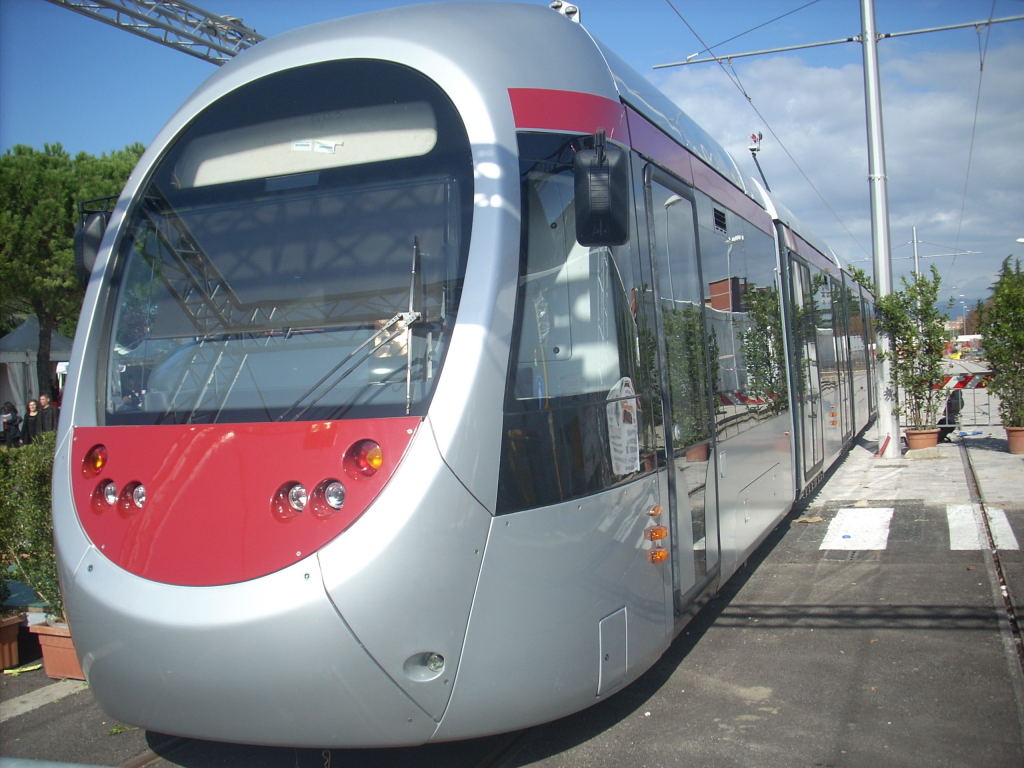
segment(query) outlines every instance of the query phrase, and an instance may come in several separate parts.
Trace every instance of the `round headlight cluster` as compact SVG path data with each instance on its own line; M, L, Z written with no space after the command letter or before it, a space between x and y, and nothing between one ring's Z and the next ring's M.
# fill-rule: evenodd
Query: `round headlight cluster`
M131 513L141 510L145 507L147 498L146 488L141 482L135 481L130 482L119 491L117 483L108 477L100 480L92 491L91 504L93 511L101 513L117 507L124 513ZM105 446L98 444L89 449L84 456L81 468L82 475L87 478L98 477L109 462L109 453Z
M294 519L308 509L315 517L322 519L330 518L343 508L347 493L344 483L336 477L330 477L319 482L310 494L304 484L294 480L284 482L277 489L271 498L271 510L273 515L283 521ZM355 481L373 476L384 464L384 453L379 443L369 438L354 442L343 455L341 461L343 472Z
M330 478L321 481L310 495L305 486L298 482L292 481L282 484L275 493L271 503L273 515L282 520L290 520L308 509L318 518L329 518L343 507L346 493L344 485L338 479Z

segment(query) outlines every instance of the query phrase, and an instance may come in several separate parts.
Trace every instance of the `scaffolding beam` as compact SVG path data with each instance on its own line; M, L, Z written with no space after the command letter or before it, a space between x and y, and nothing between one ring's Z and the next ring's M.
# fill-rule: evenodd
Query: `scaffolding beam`
M253 46L265 38L254 30L244 25L238 18L213 14L183 0L46 0L54 4L219 66L225 63L243 50Z

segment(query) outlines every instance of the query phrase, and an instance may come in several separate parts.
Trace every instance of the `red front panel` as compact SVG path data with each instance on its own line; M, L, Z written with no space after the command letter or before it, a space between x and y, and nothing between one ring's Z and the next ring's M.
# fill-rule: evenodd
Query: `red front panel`
M608 138L628 145L629 141L625 110L621 103L593 94L548 89L510 88L508 92L516 126L520 129L550 130L574 133L590 134L603 127Z
M74 500L79 518L90 540L115 564L143 578L180 585L214 585L240 582L274 572L316 551L351 525L379 493L395 469L420 422L419 417L352 421L75 428L71 470ZM340 480L346 489L343 508L322 517L310 507L286 520L274 513L273 498L284 483L300 483L312 494L315 486L328 479ZM365 438L378 442L384 459L374 475L353 477L343 466L343 458L352 446ZM141 510L130 504L109 505L96 498L98 487L107 480L115 482L118 493L138 482L144 485L147 497ZM93 475L82 470L88 451L98 444L106 447L107 463Z

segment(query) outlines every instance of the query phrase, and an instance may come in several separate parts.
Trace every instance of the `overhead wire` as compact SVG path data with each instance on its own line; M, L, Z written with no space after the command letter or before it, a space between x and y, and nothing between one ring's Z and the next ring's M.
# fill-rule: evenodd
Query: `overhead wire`
M868 252L817 187L760 110L754 103L753 98L744 87L731 63L728 69L722 61L728 57L719 57L712 52L712 48L718 46L709 46L696 30L670 0L664 0L669 7L690 31L707 52L711 54L723 72L741 94L792 163L819 199L861 251ZM808 3L778 17L773 21L805 8L814 3ZM772 22L766 22L736 36L737 37Z
M804 4L754 26L744 31L703 49L692 55L696 56L705 53L710 53L716 48L740 38L748 34L771 24L821 1L819 0L811 0Z
M985 62L992 24L985 24L983 42L981 29L977 30L979 50L979 68L975 102L964 182L961 197L960 211L957 226L954 250L959 250L959 245L967 198L967 192L970 179L979 113ZM989 18L989 23L994 17L997 0L992 0ZM954 254L953 265L957 262Z

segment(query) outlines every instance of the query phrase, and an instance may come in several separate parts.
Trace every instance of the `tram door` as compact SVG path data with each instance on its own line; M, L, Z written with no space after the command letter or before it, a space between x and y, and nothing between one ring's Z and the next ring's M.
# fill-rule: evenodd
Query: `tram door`
M793 296L793 303L798 309L795 323L799 417L800 421L802 468L805 478L809 477L821 464L823 457L823 427L820 374L818 365L817 346L818 324L814 288L808 266L793 260L791 264Z
M661 387L665 417L663 427L673 539L673 584L677 605L683 605L690 590L700 587L719 565L719 545L712 433L713 410L710 395L708 356L702 290L697 254L694 204L684 188L675 190L649 177L647 189L652 265L656 273L655 286L660 310L663 341L659 356L665 361Z

